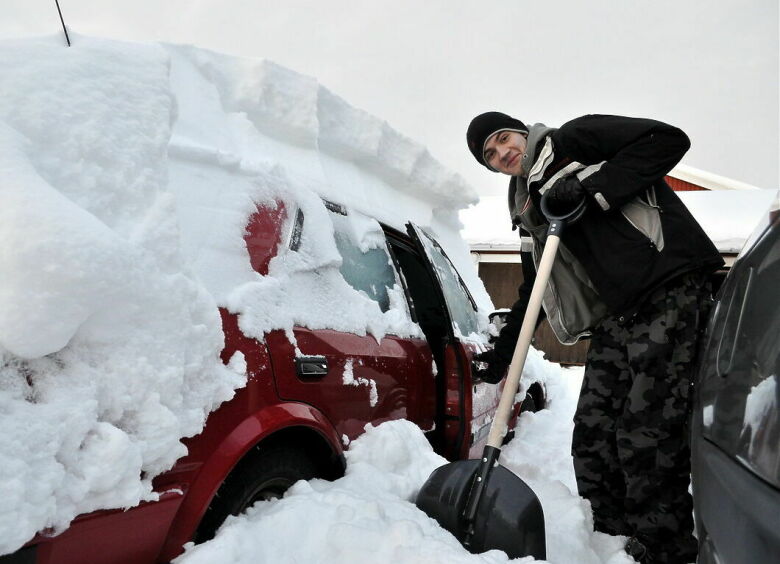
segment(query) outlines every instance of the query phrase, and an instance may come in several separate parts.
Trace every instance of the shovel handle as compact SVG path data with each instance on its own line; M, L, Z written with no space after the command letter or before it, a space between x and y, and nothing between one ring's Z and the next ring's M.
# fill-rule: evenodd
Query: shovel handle
M500 449L494 448L489 446L485 446L483 452L481 461L473 480L471 488L463 514L463 518L466 525L466 531L463 540L464 546L469 547L474 533L474 525L477 511L482 498L484 490L491 473L497 462L500 455Z
M566 223L560 219L551 219L547 238L541 258L537 268L537 273L521 328L495 417L492 423L488 438L487 445L495 448L500 449L505 435L512 407L529 349L535 330L545 288L548 282L560 240L560 234Z

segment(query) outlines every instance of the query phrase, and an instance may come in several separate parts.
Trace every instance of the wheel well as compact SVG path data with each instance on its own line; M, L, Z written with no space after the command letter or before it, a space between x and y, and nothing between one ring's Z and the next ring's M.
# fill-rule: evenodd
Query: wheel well
M325 438L318 432L310 428L299 426L294 426L279 430L261 440L246 453L238 463L236 467L248 459L253 451L284 445L298 448L307 453L317 466L318 476L328 480L334 480L344 475L345 463L343 456L335 452ZM235 467L231 472L235 472Z
M237 489L247 482L248 472L255 475L257 461L262 460L266 453L292 451L303 457L300 467L309 468L310 472L303 471L304 475L332 480L343 476L345 465L343 456L335 453L326 439L316 431L307 427L297 426L280 430L264 438L246 452L223 480L196 528L194 539L197 544L211 539L228 514L234 513L235 508L231 508L231 501Z

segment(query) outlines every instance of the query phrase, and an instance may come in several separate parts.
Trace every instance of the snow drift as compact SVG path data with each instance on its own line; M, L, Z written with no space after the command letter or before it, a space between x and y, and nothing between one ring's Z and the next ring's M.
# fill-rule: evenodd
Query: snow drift
M150 481L186 452L179 439L200 432L207 415L245 382L239 362L225 368L218 359L223 343L218 306L242 313L243 328L257 337L269 329L288 329L297 324L376 334L418 332L398 314L398 306L383 314L367 297L365 310L341 320L322 314L322 304L289 301L279 282L282 277L301 296L339 267L337 250L315 240L304 240L296 261L274 259L265 278L250 269L243 240L244 221L256 206L289 201L306 208L313 221L329 222L320 197L344 203L400 228L409 218L436 233L484 308L490 304L458 234L457 210L476 200L473 191L420 147L383 122L351 106L310 79L267 61L239 59L187 47L124 43L76 37L70 49L49 38L0 42L0 383L0 497L0 553L13 551L43 528L63 529L75 515L100 508L127 507L155 497ZM329 282L330 299L354 289L336 280ZM373 226L360 231L369 246Z
M345 477L333 482L320 480L300 481L290 488L283 499L258 502L243 515L228 518L213 540L197 546L188 545L185 554L176 559L176 564L260 564L282 562L310 562L352 564L371 562L379 564L496 564L510 561L504 552L494 550L479 554L469 554L453 536L415 507L413 500L431 472L447 461L434 453L420 430L407 421L394 421L368 428L366 433L351 443ZM582 369L563 369L544 360L538 351L532 349L526 369L533 378L545 383L549 394L550 408L536 413L523 413L518 423L516 437L502 450L501 463L523 478L540 498L544 511L547 542L547 562L559 564L627 564L635 562L623 550L625 538L594 532L589 503L578 496L570 451L573 417L583 373ZM518 563L533 562L533 557L511 560Z

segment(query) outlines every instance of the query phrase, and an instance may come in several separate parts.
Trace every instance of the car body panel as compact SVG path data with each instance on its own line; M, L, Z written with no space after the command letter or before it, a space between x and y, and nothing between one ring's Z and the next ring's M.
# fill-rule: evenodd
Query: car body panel
M327 374L305 378L296 373L296 349L283 332L272 332L265 337L270 348L280 398L322 406L322 411L346 443L362 434L367 423L377 424L394 419L406 418L425 428L433 422L433 412L423 413L415 398L425 391L430 392L425 381L432 379L430 372L432 357L428 344L422 339L403 339L390 335L378 340L370 335L361 336L329 330L313 331L300 327L293 330L298 350L303 356L322 357L327 361Z

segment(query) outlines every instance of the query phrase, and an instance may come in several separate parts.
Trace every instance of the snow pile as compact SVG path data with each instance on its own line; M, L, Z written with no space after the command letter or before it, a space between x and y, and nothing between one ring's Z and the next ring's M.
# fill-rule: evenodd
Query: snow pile
M282 499L257 503L240 517L230 517L212 541L198 546L189 545L176 564L195 564L217 562L225 564L252 564L288 561L342 564L372 562L380 564L483 563L508 562L506 554L498 550L476 555L468 553L456 539L413 505L416 493L434 469L447 462L433 452L419 429L405 421L394 421L372 428L350 445L345 477L334 482L315 480L295 484ZM519 420L515 439L503 449L501 463L520 475L537 493L544 507L547 536L548 562L563 564L629 564L633 562L622 549L626 539L593 532L589 503L577 496L570 453L572 417L582 377L582 370L563 369L542 359L541 354L531 351L525 375L546 383L551 408L534 414L524 413ZM530 556L514 562L532 562Z
M75 515L99 508L131 506L153 497L150 480L187 451L178 439L199 432L208 412L230 396L243 379L223 367L218 358L223 342L216 303L187 272L181 257L173 200L166 188L166 150L175 108L167 84L168 64L160 48L101 43L68 50L42 42L4 42L0 50L0 379L0 498L0 553L13 551L44 527L63 528Z
M627 564L635 562L624 553L625 537L616 537L593 531L590 503L578 495L571 454L571 440L573 429L573 417L579 395L584 368L560 368L560 373L544 379L550 402L549 408L535 413L523 413L518 421L515 438L502 450L501 463L523 478L538 496L544 508L547 540L547 558L549 562L563 564ZM539 358L536 363L546 362Z
M400 284L389 288L391 308L383 313L367 295L361 302L339 272L343 260L331 235L343 222L353 244L362 251L386 246L377 220L403 231L410 220L434 233L458 268L485 313L493 307L460 237L457 211L476 200L474 190L431 158L424 148L395 132L385 123L349 105L313 80L263 60L238 59L189 47L165 45L171 57L171 85L179 109L171 140L170 185L177 194L178 213L184 236L184 252L211 293L232 310L241 313L240 326L247 335L259 338L272 329L291 331L295 324L375 335L419 335L419 328L410 322ZM286 208L288 225L294 221L296 208L304 214L301 246L295 253L281 253L269 264L269 276L259 277L248 265L243 237L246 219L258 203L274 207L280 203ZM343 218L328 211L322 199L347 207L350 216ZM334 317L332 307L334 303L351 303Z
M358 170L374 174L397 191L411 195L415 199L423 199L445 209L456 210L477 200L475 192L461 177L445 168L422 146L391 128L386 122L354 107L318 83L315 78L302 75L267 60L240 58L191 47L168 45L175 64L180 66L181 77L188 77L187 82L177 81L189 90L188 97L203 97L193 86L206 86L233 124L229 132L214 130L208 116L204 120L189 124L186 137L199 139L192 147L208 153L218 148L223 156L244 163L247 159L246 147L257 139L252 139L254 132L262 132L263 136L288 145L292 155L297 147L299 157L307 150L325 154L354 164Z
M0 42L0 424L4 428L0 444L0 553L13 551L43 528L63 529L75 515L100 508L128 507L154 497L150 481L186 452L179 439L200 432L207 415L245 382L245 359L234 356L228 369L218 361L223 342L218 305L240 314L241 327L255 338L272 329L291 330L294 324L372 334L420 334L411 321L399 286L388 287L389 308L382 312L375 301L351 287L338 272L342 260L333 238L334 222L322 200L323 196L401 228L410 219L438 234L485 309L490 303L458 235L457 210L477 198L463 180L444 169L423 148L304 77L267 61L237 59L188 47L113 42L75 36L73 48L62 48L60 38ZM260 206L286 208L285 230L291 230L297 209L305 213L306 227L298 251L278 254L264 277L251 269L243 237L249 216ZM360 249L380 249L378 222L353 214L352 234ZM348 300L353 309L334 316L333 305Z

